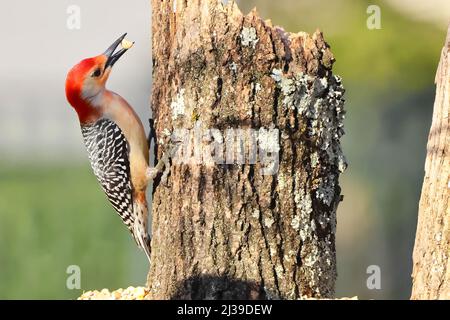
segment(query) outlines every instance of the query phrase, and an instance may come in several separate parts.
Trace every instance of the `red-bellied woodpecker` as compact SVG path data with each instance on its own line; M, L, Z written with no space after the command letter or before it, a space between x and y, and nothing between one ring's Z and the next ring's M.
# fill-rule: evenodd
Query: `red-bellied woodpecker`
M149 148L142 123L133 109L121 96L106 89L105 84L115 63L132 45L125 40L125 33L111 45L103 54L83 60L72 68L68 73L65 87L67 99L78 114L82 134L94 174L100 183L110 202L130 231L139 247L143 249L150 262L150 239L147 229L148 210L146 196L146 191L149 180L155 177L154 169L149 169ZM122 47L119 51L115 52L117 48L122 42Z

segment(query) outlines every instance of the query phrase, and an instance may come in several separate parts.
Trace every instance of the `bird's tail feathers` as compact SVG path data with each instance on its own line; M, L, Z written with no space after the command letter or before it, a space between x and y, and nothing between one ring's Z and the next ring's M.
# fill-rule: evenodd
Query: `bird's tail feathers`
M132 233L135 240L137 244L145 253L150 263L151 250L151 246L150 245L151 239L148 233L147 227L147 223L148 211L146 203L136 201L134 204L135 218L134 224L132 228Z

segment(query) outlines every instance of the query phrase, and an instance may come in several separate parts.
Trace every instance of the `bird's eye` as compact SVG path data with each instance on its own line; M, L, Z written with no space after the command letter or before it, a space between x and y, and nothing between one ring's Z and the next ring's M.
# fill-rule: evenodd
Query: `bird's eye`
M101 70L102 69L98 68L92 73L92 77L99 77L101 74Z

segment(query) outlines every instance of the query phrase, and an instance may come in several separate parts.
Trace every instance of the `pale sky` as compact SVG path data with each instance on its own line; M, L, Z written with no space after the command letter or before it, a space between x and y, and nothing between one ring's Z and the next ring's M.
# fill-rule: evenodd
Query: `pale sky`
M398 10L405 14L407 14L416 19L425 21L433 23L437 26L445 30L450 22L450 0L387 0L388 3Z

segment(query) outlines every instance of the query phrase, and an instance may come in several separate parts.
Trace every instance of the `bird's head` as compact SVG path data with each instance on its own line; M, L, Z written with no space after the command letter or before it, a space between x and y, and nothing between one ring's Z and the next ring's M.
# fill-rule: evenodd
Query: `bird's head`
M105 90L105 84L110 74L112 67L117 61L130 47L123 47L115 53L117 48L122 42L126 35L126 33L120 37L103 53L95 57L84 59L73 67L67 75L65 88L67 100L77 112L81 121L84 122L91 120L97 116L99 112L95 101L101 101L99 98Z

